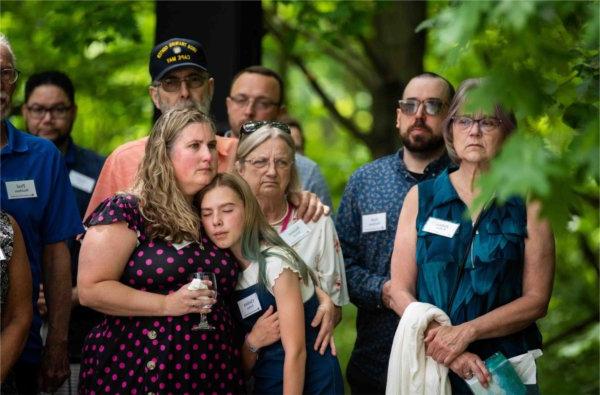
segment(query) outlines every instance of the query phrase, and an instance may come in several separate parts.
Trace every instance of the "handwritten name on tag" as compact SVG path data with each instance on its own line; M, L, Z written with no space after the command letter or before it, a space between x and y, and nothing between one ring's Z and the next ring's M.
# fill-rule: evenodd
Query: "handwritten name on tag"
M423 231L434 234L450 238L454 236L460 224L432 217L428 218L428 219L423 227Z
M386 213L375 213L377 214L362 215L362 233L381 231L386 230Z
M5 183L7 191L8 199L14 199L33 198L37 197L37 194L35 185L34 180L22 180L20 181L8 181Z
M69 174L70 183L73 187L83 191L87 193L92 193L96 181L92 178L74 170L71 170Z
M254 293L238 301L237 302L241 315L242 319L244 319L260 311L261 311L261 306L257 295L258 294Z
M307 236L311 233L311 231L304 221L300 220L293 224L288 227L282 234L280 234L281 238L290 246L294 245Z

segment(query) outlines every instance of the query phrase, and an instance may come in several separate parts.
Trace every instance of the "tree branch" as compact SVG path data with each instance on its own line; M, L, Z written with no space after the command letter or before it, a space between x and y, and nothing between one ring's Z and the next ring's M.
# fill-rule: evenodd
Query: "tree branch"
M313 75L299 57L295 55L291 55L291 60L296 64L306 77L312 87L321 99L323 101L323 105L327 108L338 122L343 126L356 138L367 144L367 136L363 133L362 133L358 127L351 119L344 116L337 110L333 101L329 97Z
M600 314L596 313L596 314L568 328L563 331L557 335L544 342L545 348L549 348L567 339L568 338L577 334L584 330L586 327L592 324L597 323L600 318Z
M371 45L363 36L359 36L359 41L362 47L365 54L372 64L376 71L376 74L382 76L387 76L388 72L383 63L379 59Z
M299 34L308 41L318 46L320 51L326 55L344 65L366 88L370 90L381 82L378 73L374 73L369 66L360 60L363 56L359 53L355 51L348 45L338 46L321 39L316 35L306 29L293 28L280 19L270 10L264 10L267 15L265 22L268 31L272 33L283 44L283 37L292 32Z

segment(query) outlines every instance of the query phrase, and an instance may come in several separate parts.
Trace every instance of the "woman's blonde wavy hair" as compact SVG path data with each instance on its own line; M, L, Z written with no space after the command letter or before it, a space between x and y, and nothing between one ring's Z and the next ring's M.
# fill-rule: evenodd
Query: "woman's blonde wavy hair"
M200 242L200 229L201 223L197 208L187 201L177 183L172 163L170 157L170 151L175 141L185 127L191 123L208 124L214 136L215 126L211 119L203 113L193 108L176 108L164 113L154 125L146 144L145 155L139 167L133 189L139 200L140 211L148 224L146 231L153 238L162 238L177 243L187 240Z

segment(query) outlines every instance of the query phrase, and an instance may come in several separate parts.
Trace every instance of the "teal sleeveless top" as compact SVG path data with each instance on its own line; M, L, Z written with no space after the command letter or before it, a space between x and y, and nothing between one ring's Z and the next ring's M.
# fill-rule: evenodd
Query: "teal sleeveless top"
M416 260L418 269L416 293L418 301L433 304L447 313L454 326L472 320L516 299L522 295L522 287L524 256L524 241L527 236L526 225L526 206L521 198L512 198L501 205L493 203L483 214L468 257L452 306L448 306L449 298L458 275L458 269L466 252L473 226L465 205L450 182L449 173L454 170L446 170L436 178L420 183L418 187L419 210L416 222L417 232ZM504 337L475 341L467 349L484 359L499 351L509 358L532 349L541 348L541 334L534 323L522 331ZM457 231L452 238L427 232L422 228L430 217L459 224Z

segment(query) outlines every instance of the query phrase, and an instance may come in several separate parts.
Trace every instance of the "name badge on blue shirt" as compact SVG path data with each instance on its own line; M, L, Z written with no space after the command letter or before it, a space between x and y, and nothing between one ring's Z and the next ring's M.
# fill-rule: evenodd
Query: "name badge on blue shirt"
M453 238L460 224L432 217L429 217L422 229L426 232L442 236L449 238Z
M30 179L31 180L10 181L6 181L5 183L7 191L8 199L37 198L37 193L34 180Z
M242 299L237 302L241 314L242 320L262 310L257 294L258 293L254 293Z

